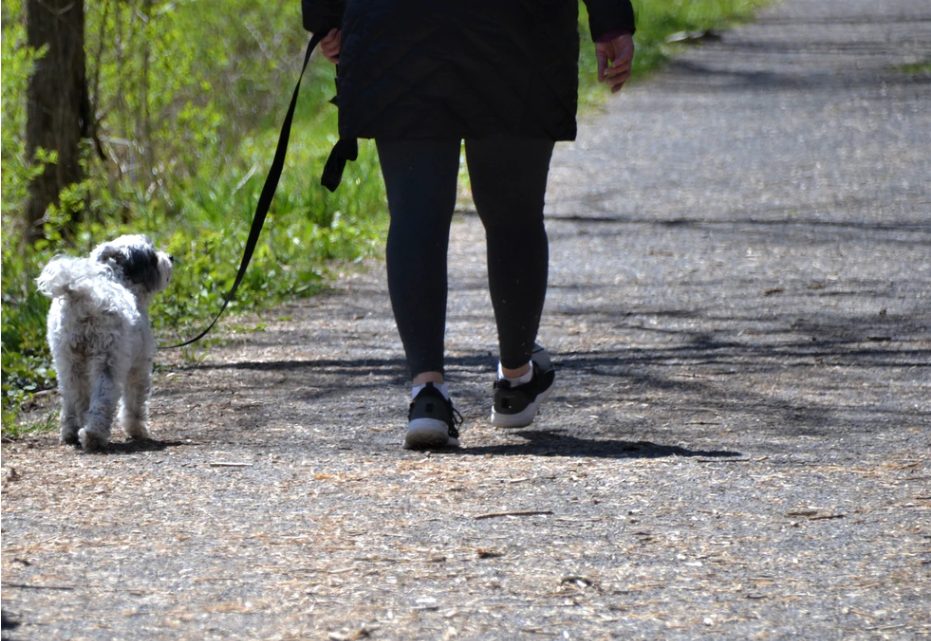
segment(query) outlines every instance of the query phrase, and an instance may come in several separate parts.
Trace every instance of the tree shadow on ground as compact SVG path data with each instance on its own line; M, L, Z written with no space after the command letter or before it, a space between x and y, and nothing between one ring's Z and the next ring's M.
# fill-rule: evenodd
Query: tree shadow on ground
M713 416L719 424L752 425L755 431L772 431L781 435L830 435L840 428L857 429L927 420L927 407L916 397L910 405L906 397L919 393L921 375L931 355L918 320L906 317L836 317L823 313L816 319L801 318L770 320L765 340L749 341L738 338L739 329L759 322L751 313L747 318L712 318L714 310L692 309L698 321L697 327L674 326L673 320L658 327L637 321L638 315L613 318L588 309L587 317L606 326L616 334L632 333L631 341L642 340L640 335L661 334L677 339L668 344L635 348L565 351L553 355L561 378L556 401L571 402L575 412L597 416L598 424L618 426L637 423L633 433L667 425L682 427L690 416ZM235 389L263 395L234 404L236 424L248 421L251 430L266 422L265 407L276 406L279 413L290 403L296 413L289 421L304 422L304 407L369 392L404 388L407 382L404 360L400 356L387 358L307 359L206 363L184 366L176 371L211 372L246 371L259 376ZM489 386L475 384L490 377L497 360L486 352L450 356L447 370L456 387L456 400L465 408L482 406L488 402ZM591 452L593 456L630 456L637 442L621 440L577 442L563 449ZM216 396L216 382L207 380L201 388L180 387L157 392L164 399L185 396L199 400ZM897 396L881 404L862 402L863 391L881 392L895 381ZM542 439L542 433L520 450L525 453L564 448L554 438ZM171 446L144 442L111 445L113 453L132 453ZM650 406L648 418L637 407L644 399ZM825 390L832 393L813 397L807 390ZM654 310L646 315L665 318L666 313Z

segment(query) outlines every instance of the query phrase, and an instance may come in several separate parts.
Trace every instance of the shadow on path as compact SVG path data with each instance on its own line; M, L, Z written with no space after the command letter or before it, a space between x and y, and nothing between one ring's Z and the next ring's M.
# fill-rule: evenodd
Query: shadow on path
M691 453L615 438L660 428L695 434L694 425L747 426L781 435L829 436L852 430L895 429L931 422L931 410L920 397L931 356L922 319L908 315L801 314L765 318L762 309L746 309L746 317L698 304L691 309L644 309L624 315L585 307L576 310L596 330L616 337L616 344L597 349L553 353L560 381L554 401L576 408L558 419L572 421L572 415L590 416L617 440L587 440L556 432L520 432L527 444L498 446L469 453L572 453L600 457L717 456L714 452ZM331 402L356 404L362 393L394 398L407 383L405 362L399 357L252 360L228 363L204 363L180 367L177 371L255 373L240 380L227 400L233 423L255 430L276 419L304 424L312 414L307 406ZM455 400L463 411L486 406L496 360L487 350L449 356L446 370L455 390ZM215 398L218 392L212 377L190 377L189 384L205 383L197 391L186 387L157 390L159 397ZM111 453L130 453L168 448L173 444L145 441L111 445ZM301 342L300 336L269 335L269 343ZM403 411L403 403L391 404L391 417ZM638 344L652 344L644 347L617 347ZM821 297L838 292L818 292Z
M100 452L100 454L113 455L124 455L148 452L161 452L166 450L171 447L178 447L188 444L181 441L161 441L153 439L141 439L137 440L128 440L120 442L110 442L105 449Z
M693 450L678 446L661 445L646 441L602 440L579 438L564 430L523 430L514 432L514 435L525 439L526 443L492 445L459 449L460 454L472 455L569 456L583 458L648 459L672 457L700 457L726 460L742 456L739 452L723 450Z

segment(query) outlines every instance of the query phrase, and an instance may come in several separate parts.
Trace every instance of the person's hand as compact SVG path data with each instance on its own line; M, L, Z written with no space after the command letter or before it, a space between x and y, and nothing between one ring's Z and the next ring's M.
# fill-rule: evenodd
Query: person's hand
M334 28L320 41L320 50L324 57L333 64L338 64L339 60L340 44L340 39L341 31Z
M595 43L595 48L598 67L598 82L605 82L610 86L612 93L617 93L630 77L635 48L632 35L625 34L607 42Z

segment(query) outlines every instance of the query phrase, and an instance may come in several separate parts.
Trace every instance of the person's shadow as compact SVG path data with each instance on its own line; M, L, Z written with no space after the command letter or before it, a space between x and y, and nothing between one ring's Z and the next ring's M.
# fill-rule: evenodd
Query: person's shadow
M463 448L457 451L465 455L524 455L547 456L566 456L588 458L643 459L673 457L698 457L724 460L742 456L739 452L720 450L693 450L677 446L655 444L647 441L602 440L578 438L561 430L526 430L514 432L514 435L525 439L525 443L515 443Z

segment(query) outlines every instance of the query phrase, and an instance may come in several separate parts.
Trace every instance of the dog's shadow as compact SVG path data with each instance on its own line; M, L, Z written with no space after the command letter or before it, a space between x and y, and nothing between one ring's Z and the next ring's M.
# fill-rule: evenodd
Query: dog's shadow
M146 438L148 439L129 440L121 442L109 442L103 449L92 451L87 453L93 455L123 455L150 452L161 452L171 447L177 447L187 444L181 441L162 441Z

